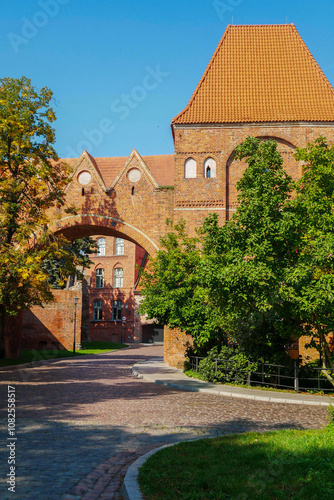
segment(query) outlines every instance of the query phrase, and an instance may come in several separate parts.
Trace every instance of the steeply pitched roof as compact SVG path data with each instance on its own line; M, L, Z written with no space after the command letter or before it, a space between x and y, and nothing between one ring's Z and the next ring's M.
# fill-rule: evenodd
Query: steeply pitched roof
M159 186L170 186L174 185L174 155L156 155L152 156L142 156L143 161L145 162ZM90 155L89 156L94 165L100 173L104 181L104 182L108 189L128 159L128 157L105 157L95 158ZM61 159L74 167L78 159Z
M172 120L172 124L264 122L291 121L334 121L334 90L313 57L293 24L287 25L262 25L228 26L206 70L186 108Z

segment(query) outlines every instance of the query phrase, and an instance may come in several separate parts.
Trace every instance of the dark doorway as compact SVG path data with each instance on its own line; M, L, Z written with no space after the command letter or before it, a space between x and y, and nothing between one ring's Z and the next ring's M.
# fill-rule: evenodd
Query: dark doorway
M142 325L142 342L145 343L159 343L164 341L164 328L160 325L149 324L145 325Z

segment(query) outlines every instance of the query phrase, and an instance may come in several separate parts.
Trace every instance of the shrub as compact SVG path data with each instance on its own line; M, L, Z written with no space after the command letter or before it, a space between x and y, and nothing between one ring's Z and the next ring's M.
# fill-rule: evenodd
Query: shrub
M199 372L207 381L214 382L228 383L230 382L247 383L247 374L257 369L257 364L251 361L242 353L236 348L225 346L224 345L218 353L218 347L215 347L209 351L207 357L199 362Z

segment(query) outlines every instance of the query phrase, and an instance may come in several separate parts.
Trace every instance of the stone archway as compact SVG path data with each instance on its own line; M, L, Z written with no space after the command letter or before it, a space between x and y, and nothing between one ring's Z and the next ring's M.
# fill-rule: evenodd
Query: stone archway
M72 240L88 236L100 235L120 237L130 241L135 244L140 246L145 249L148 254L153 256L159 248L152 239L140 229L131 224L108 215L92 214L79 214L65 217L57 221L55 225L55 234L63 234L68 240Z

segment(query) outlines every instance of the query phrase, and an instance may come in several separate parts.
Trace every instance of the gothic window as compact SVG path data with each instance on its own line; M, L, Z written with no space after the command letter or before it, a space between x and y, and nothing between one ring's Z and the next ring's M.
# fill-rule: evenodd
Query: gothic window
M216 178L216 161L212 158L207 158L204 163L204 177L207 178Z
M115 268L114 271L114 288L122 288L123 286L123 268Z
M98 248L97 249L97 256L105 256L105 252L106 240L105 238L98 238L97 241Z
M197 174L196 169L197 171L197 167L196 162L193 158L189 158L185 161L184 170L184 177L187 178L196 178Z
M124 239L120 238L116 238L115 247L115 255L124 255Z
M103 311L102 300L95 300L94 303L94 320L98 321L102 320L102 313Z
M122 302L119 300L115 300L114 302L113 300L112 316L112 320L119 321L122 319Z
M95 279L95 288L104 288L104 269L102 268L98 268L97 270L96 268Z

